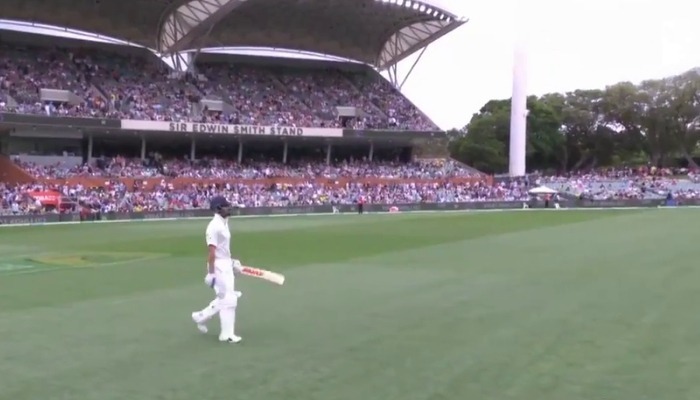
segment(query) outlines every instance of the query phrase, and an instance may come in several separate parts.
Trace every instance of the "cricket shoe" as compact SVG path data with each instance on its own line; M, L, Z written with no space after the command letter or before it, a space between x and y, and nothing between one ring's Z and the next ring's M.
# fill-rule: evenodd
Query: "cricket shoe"
M220 337L219 336L219 340L220 342L233 343L233 344L238 343L242 341L242 338L239 336L234 335L234 336L228 338Z
M199 322L199 312L193 312L192 315L192 319L194 323L195 323L197 328L201 333L205 334L209 331L208 330L207 326Z

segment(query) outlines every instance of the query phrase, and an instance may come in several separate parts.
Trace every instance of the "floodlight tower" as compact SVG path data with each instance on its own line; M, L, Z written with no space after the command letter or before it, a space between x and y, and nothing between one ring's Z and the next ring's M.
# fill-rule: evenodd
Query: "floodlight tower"
M509 155L509 175L512 177L524 176L526 173L526 153L527 103L527 76L526 27L523 21L524 16L517 10L526 7L517 5L522 2L516 0L516 11L514 25L513 85L512 90L511 109Z

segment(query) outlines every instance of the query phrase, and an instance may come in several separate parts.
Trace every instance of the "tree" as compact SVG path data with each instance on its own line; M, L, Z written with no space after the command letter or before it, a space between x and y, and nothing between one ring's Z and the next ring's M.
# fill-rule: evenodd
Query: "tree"
M691 167L698 168L697 164L692 157L692 153L696 150L700 136L700 92L700 75L697 70L693 70L681 75L670 78L668 83L669 89L669 106L670 110L668 118L671 132L674 136L678 149Z
M569 171L624 164L628 165L649 164L660 166L671 166L683 162L693 168L699 168L695 157L700 141L700 68L677 76L655 80L648 80L636 85L629 82L616 83L601 90L577 90L566 93L551 93L540 97L530 96L527 102L529 113L527 119L527 170L548 170ZM451 135L450 153L456 158L486 172L505 172L508 162L510 119L510 100L490 100L471 119L467 126Z
M450 150L452 157L460 161L468 163L475 168L488 173L496 173L504 170L508 164L508 148L506 144L510 121L510 103L506 100L495 100L486 103L478 113L474 115L468 125L463 129L464 135L452 141Z
M562 165L562 156L565 152L565 138L561 132L561 111L544 101L534 96L528 97L527 107L529 111L527 119L527 153L526 164L533 169L548 169L555 165Z

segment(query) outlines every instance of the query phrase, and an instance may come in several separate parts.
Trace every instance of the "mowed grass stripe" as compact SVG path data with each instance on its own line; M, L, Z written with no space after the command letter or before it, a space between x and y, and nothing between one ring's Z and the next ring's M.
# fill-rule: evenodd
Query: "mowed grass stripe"
M540 224L545 226L578 223L590 218L609 218L630 214L622 212L588 213L569 212L563 213L519 213L517 218L506 217L515 213L491 214L466 214L447 216L438 214L434 216L416 215L345 216L341 218L315 218L326 223L323 229L288 231L289 224L304 219L281 219L284 230L277 232L235 233L233 247L245 263L289 274L290 268L311 264L330 263L400 251L408 248L418 249L467 237L473 238L499 234L510 229L520 230L535 229ZM44 277L39 274L20 273L0 279L0 294L8 305L4 310L79 301L90 296L113 296L158 288L185 286L200 281L203 268L203 243L200 239L200 221L189 221L189 225L173 220L171 232L192 232L192 223L197 229L197 233L176 240L171 236L162 237L146 229L161 223L133 225L126 240L113 233L110 224L62 226L75 231L67 230L55 241L47 241L55 247L57 241L68 243L65 253L96 252L151 252L172 253L173 257L131 262L120 265L119 271L105 270L98 274L83 275L78 271L64 270L62 274ZM24 296L22 287L52 285L57 296L32 298L27 301L16 301ZM90 235L88 239L102 238L103 244L84 244L86 230ZM260 224L275 219L259 220L238 220L245 223ZM105 230L105 234L94 234L95 226ZM116 224L123 229L128 226Z
M363 258L375 256L377 252L388 253L397 248L420 248L459 236L473 236L475 231L483 234L482 229L493 229L504 230L508 226L498 214L480 214L476 215L461 215L462 219L450 218L445 228L452 234L446 238L445 233L437 233L431 224L435 224L435 218L419 217L415 215L403 216L383 220L379 226L366 219L368 225L350 231L343 221L340 226L331 226L335 233L345 235L324 245L329 236L327 231L318 231L315 237L309 237L311 232L306 231L297 235L269 235L246 238L246 234L236 235L234 247L240 249L246 263L276 270L289 274L289 267L333 259L343 261L353 256ZM8 305L1 312L17 307L24 309L35 306L50 305L76 301L93 296L113 296L157 288L186 286L199 281L203 265L200 256L202 247L196 237L185 242L159 238L143 231L139 247L130 251L149 249L167 251L175 248L191 250L191 255L129 263L120 266L120 271L102 271L105 273L84 275L79 271L66 271L58 277L26 276L5 277L0 280L0 294ZM447 260L460 268L464 261L475 262L470 255L453 259L436 257L430 252L418 252L408 253L424 260L424 265ZM40 287L51 284L57 296L32 298L25 301L14 301L25 296L23 286ZM581 222L586 213L552 213L550 217L537 220L546 223ZM521 213L517 217L525 219L516 227L536 229L531 223L534 214ZM597 218L602 215L610 217L638 214L628 213L607 212L590 214ZM389 257L386 265L394 264L401 257ZM80 243L80 239L62 235L72 243ZM496 218L486 219L484 223L472 223L473 219L482 220L487 216ZM405 232L413 232L413 238L406 239ZM114 240L110 240L109 249L114 250ZM437 216L438 222L445 222L444 216ZM403 218L416 227L406 226ZM422 232L426 233L425 238L417 235ZM393 228L399 235L390 234ZM244 253L255 254L247 258ZM490 251L498 252L501 248L496 248ZM109 225L99 225L106 229ZM153 271L145 272L146 267ZM143 223L142 227L151 226Z
M365 326L353 323L354 313L339 313L345 308L339 307L333 307L334 314L339 314L345 317L339 320L346 323L339 328L340 333L344 332L353 332L353 335L349 337L346 335L339 336L337 331L330 332L322 331L324 337L343 337L342 342L331 346L327 343L325 348L322 342L318 340L319 331L317 327L311 336L307 330L309 326L314 325L298 324L291 324L297 328L302 328L300 332L277 331L275 337L269 337L268 339L274 339L273 344L268 340L263 343L266 345L272 345L279 340L279 335L284 334L286 336L291 333L296 337L304 337L310 339L311 343L304 343L299 350L303 352L304 356L288 357L280 357L285 362L285 366L294 372L290 375L289 373L282 375L283 378L273 378L273 380L282 380L277 383L287 388L286 393L293 393L297 390L301 390L303 388L295 389L294 388L301 385L308 384L309 374L315 376L314 380L330 383L329 387L337 388L343 383L342 380L352 378L354 376L339 376L328 371L336 371L340 368L346 367L349 362L374 362L382 361L391 363L395 362L395 358L384 358L377 360L372 357L368 357L368 353L360 350L363 349L370 349L379 350L374 347L373 339L383 343L386 338L376 333L376 328L372 338L366 338L366 332L372 332L363 329ZM434 299L425 298L426 292L415 291L413 287L408 293L390 293L392 299L396 302L400 302L403 308L411 309L415 313L412 317L425 315L421 312L416 313L416 310L420 311L426 306L433 304L430 300ZM375 303L373 308L365 308L361 298L357 305L366 312L378 307L385 310L385 321L376 321L375 325L386 329L396 322L406 321L406 317L396 319L392 318L395 307L387 307L387 302L381 301ZM444 328L444 327L435 323L435 315L431 318L426 320L418 321L418 326L401 327L395 331L389 330L389 336L396 334L398 332L403 334L396 340L406 341L406 335L417 335L422 331L417 329L423 325L430 326L434 329L439 327ZM319 347L323 347L326 352L324 355L330 362L326 362L321 366L305 360L313 356L318 356L317 351L308 351L307 346ZM147 331L154 328L143 321L135 321L130 318L125 318L124 314L119 315L110 315L110 317L115 317L124 322L126 327L138 323L138 326ZM123 363L138 361L139 365L145 357L149 360L157 360L160 354L148 352L148 354L140 354L135 361L129 355ZM441 311L440 315L447 315L451 314L453 310L444 307L445 305L441 303ZM132 368L130 374L138 375L148 372L151 377L152 370L139 370L137 371ZM143 304L162 305L162 302L153 299L149 299ZM324 322L332 327L338 321L332 320L328 320L328 315L325 314ZM371 390L366 386L362 386L358 389L346 388L346 389L361 392ZM435 360L440 359L439 354L431 350L430 358ZM341 357L337 357L338 353L343 353L346 352L351 356L348 360ZM429 369L432 373L420 368L416 371L422 374L434 373L436 370ZM70 381L70 376L65 376L62 372L61 381ZM253 380L261 374L248 372ZM441 335L441 341L449 340L450 336ZM275 384L274 382L267 381L262 383L268 386ZM284 326L289 326L286 320L278 320L278 322L285 322ZM422 367L430 367L433 365L422 363ZM235 357L240 361L241 356L238 352ZM281 375L268 373L266 374L276 377ZM339 298L343 298L344 293L338 293ZM115 334L122 336L122 332L112 332ZM274 356L267 362L275 362ZM417 378L415 372L412 372L413 379ZM285 309L287 315L293 310ZM83 337L80 341L82 344L87 338ZM187 361L196 366L197 362ZM445 374L435 374L444 378ZM405 351L405 348L399 346L401 351ZM105 384L109 387L109 383L102 382L101 385ZM357 273L361 275L364 271L360 270ZM421 392L425 392L426 388L422 387ZM319 313L314 313L315 317L319 317ZM277 353L277 357L283 355L282 353ZM313 312L313 310L304 309L308 312ZM72 310L70 314L74 314L76 310ZM125 333L127 340L130 336ZM420 341L415 345L422 345ZM118 359L122 359L121 352ZM347 267L352 270L352 265ZM135 376L131 379L139 379ZM152 312L157 310L151 310L145 309ZM353 369L357 374L358 370ZM302 329L306 325L307 329ZM447 332L452 332L448 328ZM385 364L380 364L383 368ZM61 369L65 371L65 366ZM449 295L452 293L443 293ZM296 308L299 310L305 308ZM298 321L303 323L307 321ZM179 351L174 348L173 351ZM420 348L412 351L420 350ZM215 356L213 360L217 360ZM114 366L115 369L119 366ZM268 334L270 336L274 334Z
M37 244L35 248L81 248L94 244L137 243L146 235L176 242L182 237L194 237L199 243L204 241L204 231L209 220L205 219L195 219L193 220L165 221L136 221L128 223L89 223L69 225L55 225L16 227L9 229L0 229L0 244L9 249L14 249L17 245L26 247L27 243ZM275 218L231 219L230 226L233 232L284 231L344 224L349 225L368 222L366 216L348 215L322 216ZM372 219L386 218L386 215L372 215ZM78 243L73 241L77 236L81 239Z
M73 269L92 268L100 268L131 264L146 264L150 261L170 256L166 254L148 253L133 254L127 253L109 253L111 254L82 252L78 254L74 253L57 254L59 253L49 253L38 255L24 255L7 258L0 260L0 277L48 272L56 272L65 271ZM2 269L3 265L15 265L22 266L25 268L11 269Z
M400 287L404 290L384 290L378 287L362 296L347 297L347 293L329 293L323 296L315 295L326 302L331 299L337 299L335 306L327 308L320 314L322 302L312 302L317 308L310 308L309 299L297 298L301 303L288 299L280 304L286 318L267 320L287 329L276 329L263 322L263 332L255 332L260 329L258 315L267 316L267 310L276 310L273 303L265 310L255 304L261 300L252 300L248 309L243 308L241 318L242 330L255 339L254 351L248 355L257 358L264 346L274 346L277 351L265 351L265 366L282 363L275 368L287 368L291 371L322 374L315 379L328 380L328 368L342 367L345 362L339 355L356 348L373 349L377 340L402 331L411 332L419 325L424 325L425 319L412 320L407 326L406 319L393 318L397 306L420 310L433 302L434 291L420 289L418 283L429 280L435 283L437 274L421 274L416 277L417 271L413 271L394 281L394 287ZM72 329L73 325L86 323L90 325L109 326L109 320L119 320L127 330L119 329L109 333L100 328L91 334L72 337L72 342L63 343L59 346L53 345L51 353L42 352L42 357L33 362L41 363L66 357L69 351L74 360L92 347L102 349L100 341L116 337L128 344L144 332L173 335L170 331L188 336L193 327L189 324L172 323L157 332L151 331L159 328L148 322L151 313L159 313L159 309L171 301L170 307L179 305L180 294L161 292L157 295L141 297L138 303L123 307L118 304L105 306L97 302L89 307L79 305L24 321L41 320L56 327L54 331L57 337L64 337L62 329ZM107 358L119 364L136 363L131 367L113 365L111 369L127 369L134 380L144 373L152 377L152 370L140 370L138 366L150 359L149 365L163 355L147 350L145 354L125 353L121 351ZM284 375L272 374L268 371L265 375L271 377L266 385L300 385L299 381L288 374ZM51 381L70 382L71 369L64 362L57 377ZM358 276L367 275L370 270L381 266L366 266L364 272L362 266L347 266L346 270L355 270ZM327 357L325 364L321 365L300 354L308 354L310 348L314 348L309 355L315 357ZM261 376L261 371L249 371L247 366L244 375L249 374L254 379ZM197 362L192 362L192 355L185 351L181 357L189 359L188 365L197 366ZM103 310L100 317L85 313L94 308ZM177 347L188 344L177 342L170 350L175 353L182 353ZM296 319L295 314L302 310L310 319ZM236 359L244 364L247 360L237 353ZM376 327L381 327L385 334L377 336ZM139 332L128 330L133 326L139 326ZM69 350L79 344L82 348L77 351ZM336 320L328 318L335 315L345 317ZM323 317L324 325L318 326L319 317ZM337 337L343 337L342 343L334 343ZM221 363L221 358L213 357L213 362ZM77 366L76 376L84 372ZM185 321L178 315L173 321ZM292 337L298 338L290 343L286 340ZM348 293L357 291L347 286ZM104 358L99 360L100 365L106 362ZM364 314L357 314L358 310L364 310ZM365 335L373 331L372 338ZM121 343L119 348L129 349ZM456 285L455 280L450 280L452 286ZM162 343L155 349L162 350ZM369 276L377 276L373 270ZM80 318L69 318L73 314ZM421 317L420 312L413 317ZM442 276L441 281L447 283ZM356 320L361 315L363 319ZM443 290L437 292L445 294ZM109 383L99 382L104 385Z
M554 224L529 222L529 229L517 230L519 215L511 214L515 230L481 237L468 231L483 229L480 224L439 224L427 217L421 233L430 243L434 234L448 239L423 246L389 245L384 253L364 252L361 234L344 236L357 256L318 263L312 261L328 250L311 243L300 245L292 263L285 264L275 249L265 252L263 260L279 259L290 279L282 288L254 280L240 280L244 291L239 321L244 345L221 348L214 336L200 337L188 319L190 309L207 303L212 295L200 282L200 253L159 260L163 263L140 272L136 266L67 272L77 284L110 282L114 287L101 294L90 291L73 296L73 303L31 307L0 315L0 330L7 342L0 344L0 357L17 367L0 366L0 374L11 383L0 385L0 398L25 398L144 399L222 398L234 394L236 398L301 399L451 399L455 398L592 399L687 398L698 391L698 318L691 305L698 301L693 236L697 213L651 211L615 217ZM383 225L383 236L409 240L418 224ZM492 224L510 223L497 217ZM35 293L27 289L23 301ZM16 278L15 283L34 281Z

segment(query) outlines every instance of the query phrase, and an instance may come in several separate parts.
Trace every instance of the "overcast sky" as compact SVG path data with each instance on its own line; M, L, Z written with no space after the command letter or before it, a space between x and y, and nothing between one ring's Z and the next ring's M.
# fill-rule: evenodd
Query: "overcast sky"
M523 27L527 38L528 68L528 92L534 94L585 88L602 88L609 84L626 80L634 82L676 74L700 65L700 3L689 0L520 0L522 8L517 12L521 21L531 21ZM512 6L519 0L452 0L456 5L453 9L470 20L467 24L431 45L403 88L403 92L443 128L463 127L485 102L494 98L510 98L512 83L512 67L515 13ZM398 73L406 73L411 63L403 62Z
M404 93L443 129L462 128L487 100L498 98L509 98L512 86L514 37L525 38L528 60L528 92L532 94L601 87L624 80L635 82L677 74L700 65L700 3L687 0L434 0L440 4L455 4L450 10L471 20L467 23L430 46L403 88ZM399 64L399 77L405 76L415 56ZM513 27L516 21L521 25L517 28Z

